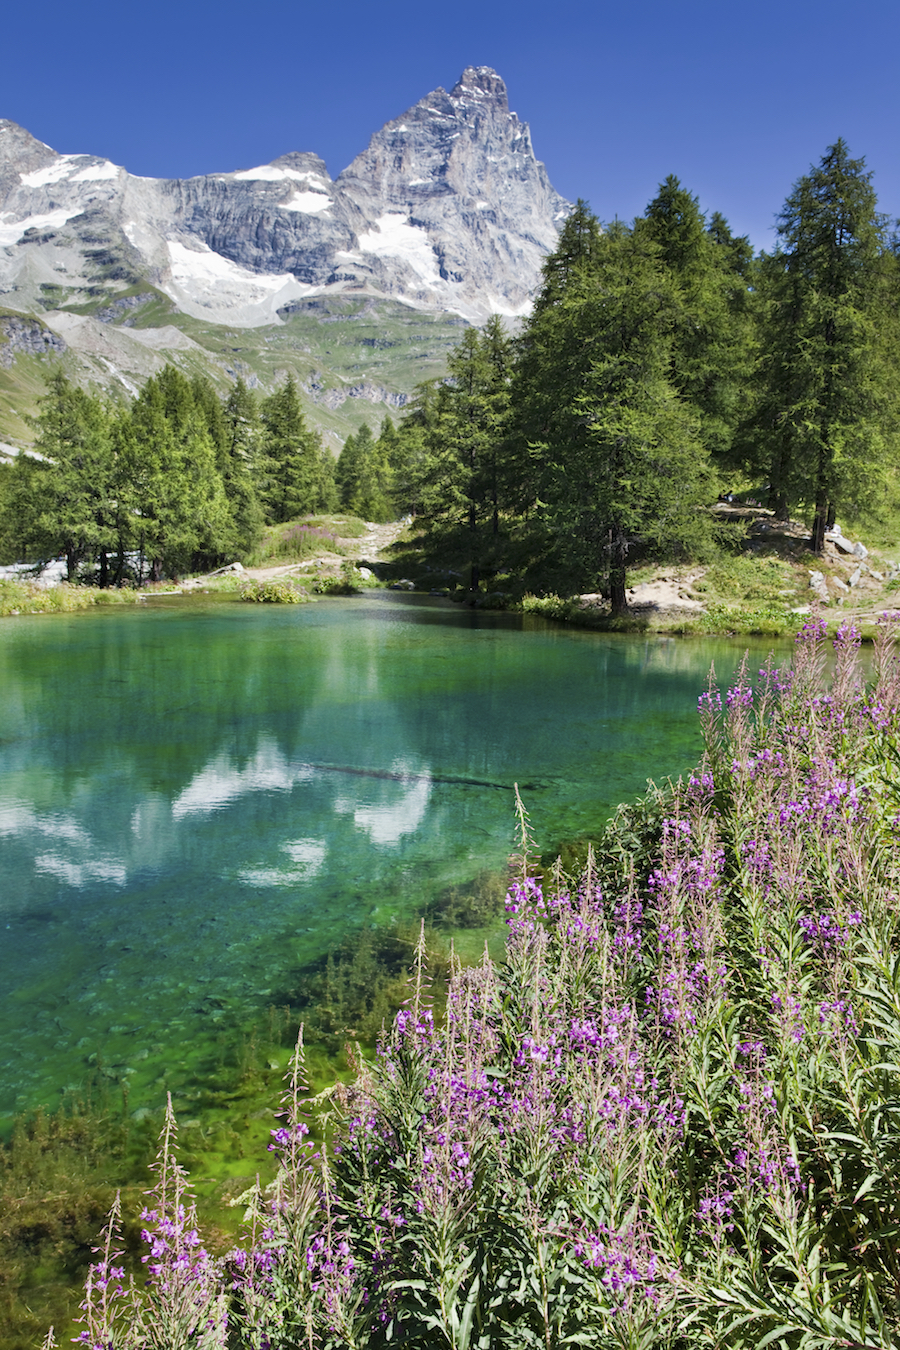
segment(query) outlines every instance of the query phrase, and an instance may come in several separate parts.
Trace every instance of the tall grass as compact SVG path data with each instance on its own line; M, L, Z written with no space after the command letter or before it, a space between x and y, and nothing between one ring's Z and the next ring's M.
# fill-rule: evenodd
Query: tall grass
M277 561L301 561L325 553L344 555L347 551L347 541L365 536L364 523L354 518L332 517L311 517L268 527L259 547L247 561L248 565L258 566Z
M864 682L854 629L839 630L832 686L824 678L829 639L817 617L799 633L791 668L741 672L722 694L712 684L699 703L707 750L694 775L618 814L580 875L539 880L523 810L520 849L507 903L509 933L505 960L463 969L451 959L444 1018L434 1017L424 943L418 949L404 1007L383 1036L377 1058L323 1101L305 1097L302 1038L296 1049L270 1146L280 1162L275 1183L247 1196L247 1240L223 1260L213 1260L196 1231L186 1180L175 1162L174 1119L167 1116L153 1196L145 1212L148 1288L138 1291L119 1275L115 1212L87 1286L82 1341L96 1350L370 1348L629 1347L890 1347L900 1329L900 889L900 670L894 641L898 615L881 623L872 684ZM327 1142L312 1145L311 1112Z
M70 612L99 605L111 605L134 604L141 598L139 593L131 589L101 588L89 586L76 586L63 583L49 587L43 587L31 582L0 578L0 617L5 617L28 614Z

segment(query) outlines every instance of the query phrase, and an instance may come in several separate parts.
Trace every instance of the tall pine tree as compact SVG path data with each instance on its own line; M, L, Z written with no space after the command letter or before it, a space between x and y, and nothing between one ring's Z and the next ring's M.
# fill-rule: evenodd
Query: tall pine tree
M642 227L659 247L659 259L668 272L672 287L670 379L674 387L700 417L699 434L708 452L723 466L730 463L734 433L745 410L753 338L751 308L750 261L752 254L748 240L733 237L725 220L717 213L708 227L698 202L673 175L668 177L647 209Z
M746 430L750 461L771 477L771 499L779 515L804 505L812 511L812 549L822 553L826 529L838 511L856 513L874 505L883 490L885 470L896 454L896 321L889 294L893 263L866 161L852 158L842 139L827 150L820 163L796 183L778 219L779 249L760 268L761 311L760 358L756 374L757 400Z
M333 462L323 449L321 437L307 427L293 377L289 374L285 383L263 402L261 416L263 431L263 498L268 520L274 524L333 506Z
M713 493L713 477L700 435L700 417L671 380L675 324L680 302L679 290L650 231L639 220L632 229L617 222L596 237L589 251L567 268L565 286L559 288L552 260L546 271L550 293L543 294L524 333L519 394L531 452L538 467L545 518L558 557L568 564L573 582L605 589L615 615L627 613L627 570L637 559L695 553L706 547L711 536L710 520L703 508Z

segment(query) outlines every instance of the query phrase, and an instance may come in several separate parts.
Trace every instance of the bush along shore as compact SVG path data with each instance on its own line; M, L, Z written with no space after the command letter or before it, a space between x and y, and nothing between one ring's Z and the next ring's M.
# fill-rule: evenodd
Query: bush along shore
M700 703L707 750L690 778L620 810L578 878L538 872L522 812L522 844L507 902L509 932L505 958L464 969L453 963L442 1019L434 1014L423 944L418 951L405 1005L385 1032L373 1064L358 1060L355 1080L312 1100L305 1091L302 1040L297 1044L270 1147L279 1161L275 1182L247 1194L246 1241L225 1256L212 1256L197 1228L188 1179L177 1161L175 1119L167 1113L151 1196L143 1213L146 1281L125 1278L115 1206L87 1282L80 1343L95 1350L418 1347L707 1346L893 1346L898 1330L896 1234L900 1211L900 909L896 844L900 821L900 669L895 644L899 615L882 619L871 683L864 680L854 628L838 631L833 682L824 679L832 641L817 617L799 633L791 668L743 672L722 696L712 683Z

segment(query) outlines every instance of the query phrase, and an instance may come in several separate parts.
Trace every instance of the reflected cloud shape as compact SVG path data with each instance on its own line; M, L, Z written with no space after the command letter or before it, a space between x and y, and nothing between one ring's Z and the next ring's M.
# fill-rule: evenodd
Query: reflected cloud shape
M312 872L318 872L321 868L327 855L328 849L326 844L320 841L308 839L282 845L282 850L287 853L297 864L305 867Z
M430 777L417 772L414 778L397 780L397 786L402 788L402 795L397 799L358 806L344 798L335 803L337 811L347 813L352 811L355 827L368 833L373 843L382 846L396 845L404 835L413 833L419 828L426 814L431 794L432 784ZM397 773L410 772L406 766L395 764L392 770ZM382 790L389 792L397 790L393 783Z
M91 841L89 833L72 817L52 814L40 815L31 808L21 803L13 802L0 803L0 835L14 835L34 831L51 838L63 840L70 843L85 846L89 845Z
M11 836L36 834L59 843L70 845L81 855L88 855L85 861L72 860L54 852L39 854L34 858L34 870L39 874L50 875L70 886L79 889L92 882L103 882L122 887L127 882L128 870L125 864L108 854L103 854L94 841L90 833L71 816L37 812L25 803L7 801L0 803L0 836Z
M307 764L292 765L274 743L262 742L252 760L242 769L236 768L230 757L224 754L218 756L202 769L172 803L171 811L174 818L179 819L191 814L213 812L253 791L290 791L296 783L309 780L313 775L313 769Z
M83 888L87 883L99 881L121 886L127 882L127 870L125 866L111 859L97 859L82 863L74 863L53 854L36 856L34 869L38 872L55 876L74 888Z
M281 849L290 856L295 865L293 868L243 869L237 875L242 884L265 887L288 886L311 880L321 871L328 853L328 847L325 842L312 839L305 839L281 845Z

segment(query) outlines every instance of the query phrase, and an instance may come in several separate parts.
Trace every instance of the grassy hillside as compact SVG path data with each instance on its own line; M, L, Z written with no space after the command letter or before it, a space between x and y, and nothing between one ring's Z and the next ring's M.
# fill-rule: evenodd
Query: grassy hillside
M33 438L26 418L34 413L47 376L59 365L78 383L100 387L116 400L130 397L148 377L170 361L189 375L205 372L223 393L238 375L265 394L292 374L299 385L309 421L321 431L335 450L365 422L375 430L387 414L395 415L418 382L444 373L447 354L467 324L458 315L420 312L396 302L357 294L309 299L286 308L279 323L251 329L209 324L179 312L165 295L144 283L112 292L105 290L93 296L55 286L43 289L45 313L39 317L2 309L0 316L32 320L63 336L68 348L63 354L9 351L0 367L0 441L26 445Z

